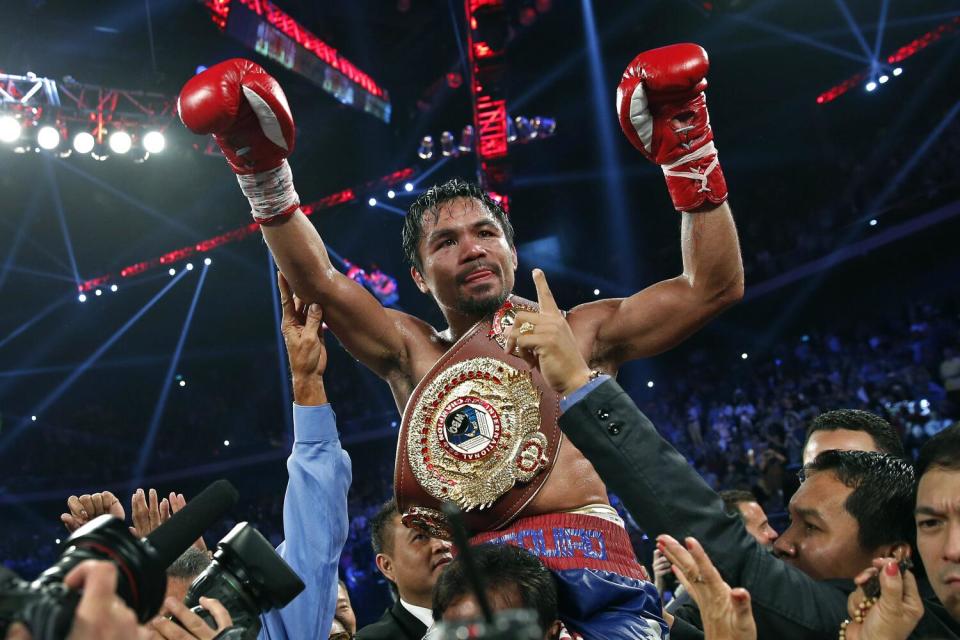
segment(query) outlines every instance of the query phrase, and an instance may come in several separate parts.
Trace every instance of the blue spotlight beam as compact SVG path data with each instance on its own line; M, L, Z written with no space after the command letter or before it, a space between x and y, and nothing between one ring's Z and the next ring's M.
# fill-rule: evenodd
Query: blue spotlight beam
M868 220L874 217L890 196L900 185L926 153L932 144L939 139L943 131L957 116L960 111L960 99L954 104L921 144L917 148L909 159L902 165L893 178L887 181L885 186L875 198L871 201L866 209L866 214L860 220Z
M873 57L875 60L879 59L885 28L886 28L889 0L881 0L880 12L877 24L873 52Z
M30 202L24 215L17 226L9 252L4 260L2 270L0 270L0 288L1 290L12 267L21 243L26 238L26 232L39 201L41 190L36 190L32 193Z
M31 327L61 307L69 300L74 299L73 294L71 294L53 302L38 313L33 314L28 320L16 328L0 341L0 349L12 340L26 331Z
M128 320L105 342L62 382L38 404L34 407L30 414L35 415L41 414L60 398L81 375L111 347L175 285L189 272L185 270L179 273L152 298L133 316ZM23 431L33 422L28 418L24 418L4 437L0 438L0 454L4 453L16 440Z
M25 274L75 284L76 282L73 277L47 271L12 265L6 267L9 272ZM0 286L2 286L2 281L0 281Z
M460 25L457 17L458 15L454 7L454 0L448 0L448 7L459 55L459 60L461 72L465 77L469 77L469 69L460 31Z
M375 206L377 208L383 209L390 212L395 214L401 217L406 217L407 212L397 207L381 202L378 200Z
M151 456L174 377L192 321L199 298L209 269L209 265L204 264L193 296L184 321L183 326L168 367L160 394L157 399L146 436L140 449L134 473L134 483L128 487L130 494L138 487ZM187 273L185 269L181 274Z
M270 280L269 285L272 292L271 298L276 329L275 335L280 379L280 386L283 403L282 415L284 416L285 430L285 436L288 447L293 445L294 437L292 419L292 401L289 374L289 366L285 344L281 329L282 313L277 278L278 269L271 253L267 251ZM343 259L328 247L327 250L330 255L335 256L343 265Z
M608 237L614 250L619 254L624 265L621 272L625 285L630 286L637 275L635 256L632 245L632 223L627 213L623 181L614 140L613 123L614 119L610 109L611 92L607 88L604 79L602 55L591 0L582 0L582 11L584 18L584 31L587 44L589 73L592 90L593 114L599 136L599 147L604 187L604 197L610 233Z
M730 18L759 30L765 31L800 44L807 45L860 63L871 64L870 55L862 56L799 33L788 30L780 27L748 16L731 13Z
M196 239L198 235L195 230L151 207L146 205L135 198L100 179L78 168L75 163L57 160L58 164L63 168L106 191L123 202L152 217L192 239Z
M54 173L53 167L48 156L43 158L46 180L53 202L56 215L58 219L70 265L74 276L75 284L79 287L83 279L80 276L72 243L68 228L61 198L59 184Z
M840 11L847 23L852 33L868 58L874 60L875 56L869 47L860 28L856 22L844 0L833 0Z
M415 187L451 160L449 156L444 156L422 174L417 177L412 183Z

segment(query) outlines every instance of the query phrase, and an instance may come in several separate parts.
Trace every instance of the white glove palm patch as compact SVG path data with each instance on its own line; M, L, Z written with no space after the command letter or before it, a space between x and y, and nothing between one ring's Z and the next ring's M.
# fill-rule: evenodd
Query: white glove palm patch
M286 142L277 118L272 109L263 99L262 97L253 90L246 86L242 86L243 91L247 100L257 117L264 135L273 143L284 150L288 150L288 146Z

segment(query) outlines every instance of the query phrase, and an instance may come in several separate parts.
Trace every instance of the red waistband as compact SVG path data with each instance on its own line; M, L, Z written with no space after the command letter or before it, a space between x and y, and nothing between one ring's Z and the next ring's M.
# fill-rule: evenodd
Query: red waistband
M557 513L522 518L515 521L507 528L480 534L470 539L472 546L486 543L509 544L523 548L540 558L549 569L556 571L586 568L612 572L625 577L650 581L646 571L637 561L627 532L621 527L603 518L587 515L563 513Z

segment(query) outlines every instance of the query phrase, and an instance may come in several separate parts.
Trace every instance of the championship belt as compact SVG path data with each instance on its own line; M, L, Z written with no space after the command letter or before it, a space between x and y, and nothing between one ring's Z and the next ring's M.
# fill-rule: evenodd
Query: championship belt
M467 529L472 533L499 529L512 521L535 496L550 474L562 438L558 423L559 397L545 382L540 373L520 358L504 351L506 336L518 311L538 311L537 304L512 295L491 318L478 322L448 350L418 384L405 407L396 457L395 492L403 523L432 537L452 539L449 523L440 506L450 500L462 509Z

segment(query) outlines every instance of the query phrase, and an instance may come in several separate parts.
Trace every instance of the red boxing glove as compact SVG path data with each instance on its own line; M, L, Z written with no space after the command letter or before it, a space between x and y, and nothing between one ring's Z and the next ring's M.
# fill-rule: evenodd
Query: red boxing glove
M620 124L629 141L648 159L662 167L674 206L679 211L690 211L700 207L707 201L718 205L727 199L728 191L714 145L704 93L709 62L706 51L696 44L676 44L641 53L627 66L617 91L617 107Z
M236 58L218 64L195 76L184 85L178 100L178 109L181 120L193 133L213 135L251 203L255 220L262 221L294 212L300 204L293 186L292 175L286 160L294 148L295 127L287 101L278 83L260 66L250 61Z

